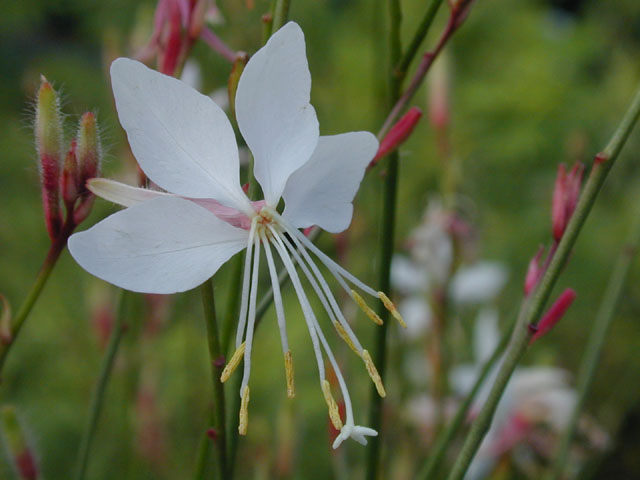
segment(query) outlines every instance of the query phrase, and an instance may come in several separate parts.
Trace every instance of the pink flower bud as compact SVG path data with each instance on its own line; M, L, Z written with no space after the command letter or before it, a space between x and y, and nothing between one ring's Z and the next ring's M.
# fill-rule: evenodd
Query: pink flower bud
M164 43L160 48L158 61L159 69L162 73L173 76L177 68L180 54L183 42L181 22L182 16L178 2L171 2L169 5L168 32Z
M59 183L63 136L62 121L58 95L43 75L37 98L35 127L36 145L39 158L39 165L45 221L50 238L54 240L60 231L62 220L59 202Z
M69 211L71 211L79 195L78 174L78 164L76 154L76 140L72 140L70 148L65 159L62 173L61 184L62 198Z
M576 163L567 175L565 164L559 164L553 196L552 205L552 229L554 241L559 242L576 207L579 198L583 172L584 168L582 164Z
M568 288L561 294L553 305L542 318L536 327L531 327L534 332L530 340L530 345L549 332L564 315L576 297L576 293L573 289Z
M524 293L527 297L531 293L536 286L543 272L542 267L540 263L541 257L544 251L544 246L540 245L539 249L534 256L530 261L527 272L525 277L524 288Z
M398 148L403 143L408 139L420 119L422 115L422 111L418 108L414 106L393 126L381 142L378 151L368 167L370 168L376 165L380 158L381 158Z
M18 419L14 408L10 406L5 406L2 410L2 423L6 445L15 471L18 478L22 480L36 480L38 477L38 471L35 459L28 445L22 428Z
M99 133L95 114L91 112L85 112L80 119L77 135L77 148L76 152L78 168L78 183L79 193L86 196L89 192L86 188L86 182L90 179L99 176L101 164L102 151Z

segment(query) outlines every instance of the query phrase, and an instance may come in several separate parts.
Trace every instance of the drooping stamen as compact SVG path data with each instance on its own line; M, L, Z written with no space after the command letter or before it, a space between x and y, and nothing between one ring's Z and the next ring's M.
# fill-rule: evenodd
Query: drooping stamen
M275 264L269 243L265 233L261 233L260 236L261 237L267 260L268 268L271 280L277 319L280 333L282 347L285 354L289 349L286 328L286 323L284 309L281 295L279 279L276 270Z
M291 351L288 350L284 355L285 369L286 374L287 390L287 394L288 398L295 398L294 378L294 374L292 358Z
M246 343L244 341L236 350L222 372L220 379L222 383L226 382L231 375L235 370L239 364L244 354L245 350Z
M246 435L248 428L248 405L250 397L250 393L249 386L247 385L242 389L241 400L241 404L240 409L239 420L238 431L240 435Z
M248 384L250 374L252 345L255 322L256 307L260 254L260 241L257 236L254 241L255 242L254 249L253 268L250 288L247 330L245 341L246 345L244 355L244 366L243 377L240 391L244 392Z
M383 291L379 291L378 296L381 300L386 308L391 314L400 324L403 328L407 328L406 324L398 310L392 301L388 297Z
M281 237L281 239L286 245L305 275L315 291L338 333L341 337L356 354L360 356L362 349L361 345L348 323L338 305L336 300L318 268L304 248L294 237ZM307 265L313 270L314 276L309 272ZM301 259L299 253L301 253L305 261ZM288 240L292 241L295 245L291 244Z
M312 318L316 319L306 297L300 281L294 266L290 258L282 241L278 235L276 230L270 225L269 227L273 235L275 241L273 244L283 263L291 280L299 300L310 335L315 354L321 381L325 379L325 370L317 334L313 325Z
M246 317L248 308L249 294L249 287L250 271L254 240L255 233L258 217L254 217L251 224L245 256L245 261L243 277L243 281L239 316L236 337L236 348L238 348L242 342L246 323Z
M289 235L294 236L303 243L305 247L311 250L331 272L335 276L341 276L348 280L364 292L374 297L377 297L377 291L365 284L345 269L331 259L298 230L290 226L281 216L276 213L272 214Z
M366 368L371 378L375 385L377 391L380 396L384 398L386 394L381 378L374 364L368 351L366 349L362 351L362 356L365 363Z
M334 427L338 431L342 429L343 425L341 417L340 418L339 408L336 402L331 393L329 381L323 379L322 384L322 389L324 396L326 402L328 407L330 419Z
M378 325L382 325L383 321L364 300L354 289L350 290L350 294L353 299L356 303L371 320Z

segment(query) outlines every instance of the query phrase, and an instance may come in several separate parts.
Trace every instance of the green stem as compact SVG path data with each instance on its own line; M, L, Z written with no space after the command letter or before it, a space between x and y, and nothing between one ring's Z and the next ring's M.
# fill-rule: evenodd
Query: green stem
M220 376L224 367L224 357L221 349L215 304L213 286L213 280L209 279L201 286L201 290L207 335L209 355L211 364L214 410L214 422L213 427L217 437L213 440L216 457L216 466L219 479L227 479L226 473L227 469L225 419L225 409L224 386L220 380Z
M279 30L288 20L290 4L290 0L277 0L273 19L272 30L271 29L272 34Z
M405 52L396 67L396 74L401 82L405 77L408 69L430 29L441 4L443 3L443 0L431 0L423 18Z
M437 472L451 442L466 420L468 412L477 394L491 370L502 354L512 334L515 323L513 323L494 350L491 356L484 364L471 390L467 395L459 406L454 417L448 426L438 434L432 453L428 457L423 465L417 478L425 480L431 479ZM518 317L523 315L527 304L523 303Z
M569 422L559 442L559 448L547 480L556 480L561 478L568 458L569 451L586 398L595 376L607 334L614 318L615 311L618 304L633 260L640 242L640 215L635 221L610 277L608 285L591 329L590 335L577 379L577 400Z
M380 249L381 264L380 268L379 285L381 291L390 293L390 275L391 263L394 247L394 237L396 213L398 175L399 173L398 154L397 150L389 156L383 194L382 227ZM389 39L390 63L389 86L389 104L393 105L398 100L400 89L400 82L394 71L401 54L400 32L402 19L400 0L389 0ZM380 462L380 447L382 435L382 412L383 402L376 389L373 385L370 391L370 408L368 426L372 428L378 432L378 436L371 437L370 444L367 450L366 471L366 479L375 480L378 476L378 469ZM378 314L384 323L376 330L373 360L378 369L381 379L385 378L387 346L387 332L389 313L382 304L378 304Z
M67 221L63 227L58 238L51 245L41 268L26 298L20 308L11 322L11 331L9 337L2 338L0 345L0 379L8 355L24 324L40 295L62 252L66 246L67 240L75 228L76 225L71 221Z
M122 291L120 295L118 310L111 332L109 342L103 358L97 383L92 396L89 411L89 416L82 437L79 449L76 470L75 479L80 480L84 479L86 474L91 446L94 438L98 419L101 411L105 396L106 389L112 372L115 359L123 335L126 330L125 320L127 304L127 297L131 294L126 291Z
M536 291L530 309L522 322L517 323L496 381L487 400L473 424L459 455L448 478L454 480L462 479L490 425L497 405L516 366L526 350L530 336L528 325L536 325L553 288L587 218L602 186L619 153L640 115L640 89L638 89L633 101L611 139L603 151L597 155L591 173L578 202L576 209L559 244L556 252Z

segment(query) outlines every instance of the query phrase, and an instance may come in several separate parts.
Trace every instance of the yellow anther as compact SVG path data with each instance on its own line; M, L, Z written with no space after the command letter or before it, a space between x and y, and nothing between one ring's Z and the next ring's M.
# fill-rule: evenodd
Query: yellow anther
M368 306L364 300L358 293L351 289L351 295L354 300L358 305L371 320L378 325L382 325L383 323L382 319Z
M376 388L379 395L384 398L386 394L381 378L373 362L369 353L365 348L362 352L362 357L365 363L366 368L371 378L374 383Z
M243 357L245 349L245 342L243 342L236 350L222 372L220 379L222 383L226 382L230 376L235 370Z
M246 435L248 428L248 405L250 397L250 392L248 384L242 392L240 412L239 417L239 421L238 430L240 435Z
M383 303L385 307L400 324L403 328L407 328L407 326L401 315L392 301L388 297L384 292L379 291L378 296Z
M336 330L340 336L344 341L353 351L355 353L360 357L360 353L342 325L338 322L333 322L334 326Z
M328 406L330 419L333 425L336 430L341 430L343 425L340 415L338 406L333 397L331 393L329 381L323 379L322 384L322 388L325 400Z
M287 394L288 398L295 398L294 379L294 373L292 359L291 351L287 351L284 356L286 377L287 389Z

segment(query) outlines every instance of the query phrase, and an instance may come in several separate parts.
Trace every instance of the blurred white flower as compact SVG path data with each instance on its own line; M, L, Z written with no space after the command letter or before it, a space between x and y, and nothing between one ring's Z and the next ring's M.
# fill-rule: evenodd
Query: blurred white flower
M505 267L501 264L497 262L481 261L471 266L459 268L452 280L450 294L455 302L460 305L485 303L495 298L503 287L507 279L507 272Z

